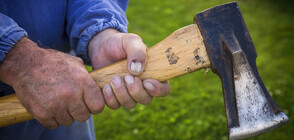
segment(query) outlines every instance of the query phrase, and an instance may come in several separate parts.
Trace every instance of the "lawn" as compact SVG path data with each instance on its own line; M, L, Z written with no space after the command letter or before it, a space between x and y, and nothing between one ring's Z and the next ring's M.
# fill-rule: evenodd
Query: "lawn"
M100 114L94 116L96 135L98 140L106 140L110 139L119 140L138 140L136 139L151 140L156 139L161 140L184 139L228 139L227 135L226 122L223 99L222 94L221 83L218 77L210 71L207 74L202 70L171 80L170 79L171 89L169 96L162 98L154 98L151 104L144 106L138 104L135 108L128 110L123 108L113 111L107 108ZM267 88L276 102L293 121L294 119L294 98L292 95L294 87L294 66L292 61L294 61L294 8L285 0L280 1L270 0L243 0L238 2L256 48L258 56L257 61L257 65L260 74ZM151 47L166 37L175 30L182 27L193 23L193 16L197 13L208 8L229 2L231 2L226 0L131 0L127 11L127 15L129 20L129 32L136 33L142 37L147 46ZM294 138L294 124L291 120L288 124L263 135L253 138L268 140L275 139L284 140Z

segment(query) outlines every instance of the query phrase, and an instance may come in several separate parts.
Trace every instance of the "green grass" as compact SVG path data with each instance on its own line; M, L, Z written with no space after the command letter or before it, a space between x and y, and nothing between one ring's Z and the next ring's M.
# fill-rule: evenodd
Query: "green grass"
M96 133L97 139L120 139L134 140L141 139L147 140L154 139L166 140L179 139L227 139L226 121L222 94L221 83L217 76L210 71L205 75L203 70L171 80L171 90L170 95L164 98L154 98L151 104L144 106L139 104L134 109L128 110L123 108L113 111L107 108L99 115L94 116ZM292 94L294 85L294 67L293 63L294 59L294 15L294 11L288 1L261 0L257 1L249 0L238 1L238 2L255 45L258 56L257 61L259 72L267 88L276 102L287 114L294 121L294 98ZM129 31L140 35L143 39L147 46L152 46L159 42L175 30L179 28L193 23L193 16L197 13L208 8L229 2L225 0L132 0L129 4L127 14L129 21ZM294 124L292 120L288 124L271 132L252 139L280 139L284 140L294 138Z

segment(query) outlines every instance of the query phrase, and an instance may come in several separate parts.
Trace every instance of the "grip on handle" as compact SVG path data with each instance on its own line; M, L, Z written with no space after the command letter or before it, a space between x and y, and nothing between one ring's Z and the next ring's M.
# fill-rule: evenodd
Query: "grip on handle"
M144 72L138 77L143 80L151 78L156 79L162 82L200 69L210 67L210 62L203 41L196 23L177 30L165 39L159 43L147 50L147 61ZM0 98L0 127L1 127L21 122L33 119L33 118L26 110L21 104L15 94L14 94L3 97ZM126 59L116 63L98 70L96 70L90 73L91 76L99 87L102 88L109 83L114 75L124 76L128 74L127 63Z

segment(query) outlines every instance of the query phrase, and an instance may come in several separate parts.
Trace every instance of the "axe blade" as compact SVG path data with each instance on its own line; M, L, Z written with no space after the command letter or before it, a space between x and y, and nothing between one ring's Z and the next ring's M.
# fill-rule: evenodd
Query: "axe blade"
M264 92L256 78L243 52L237 42L235 42L236 46L229 48L231 55L232 53L233 73L235 89L235 99L236 97L239 125L240 126L236 127L230 128L230 138L233 139L244 138L264 133L270 130L280 126L288 121L288 118L284 112L277 112L276 114L266 97ZM233 46L233 44L230 45Z
M271 97L264 85L259 75L256 65L256 53L255 48L237 3L233 2L209 9L195 15L194 21L198 26L202 36L210 61L212 71L218 75L222 82L225 105L227 120L227 124L229 131L229 139L236 139L245 138L261 134L271 130L284 124L289 120L285 113L281 110Z

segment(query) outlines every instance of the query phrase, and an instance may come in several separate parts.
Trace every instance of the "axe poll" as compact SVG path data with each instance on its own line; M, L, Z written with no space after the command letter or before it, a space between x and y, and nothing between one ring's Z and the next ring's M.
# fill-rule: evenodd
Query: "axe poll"
M237 3L233 2L205 10L195 15L194 20L194 24L178 29L165 39L159 43L147 50L147 62L145 70L139 77L142 79L152 78L160 81L164 81L186 74L205 68L209 68L220 77L222 83L226 114L227 118L227 125L230 139L236 139L245 138L261 134L271 130L284 124L289 120L285 113L280 109L271 97L264 85L259 75L256 65L256 59L257 55L251 38ZM0 126L5 126L24 121L29 120L33 118L20 103L15 94L0 98ZM91 72L90 74L99 87L103 87L109 83L114 75L124 76L128 74L127 67L127 61L124 60L107 67Z

